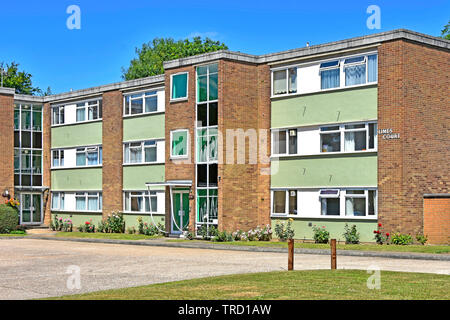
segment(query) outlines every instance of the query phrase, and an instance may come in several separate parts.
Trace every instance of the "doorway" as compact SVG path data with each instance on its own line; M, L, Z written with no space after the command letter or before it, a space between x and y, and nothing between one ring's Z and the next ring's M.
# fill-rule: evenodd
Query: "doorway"
M42 195L39 193L20 193L19 197L20 207L20 224L41 224L43 216L42 215Z
M171 233L181 233L181 230L185 229L189 224L189 190L173 190L173 217L171 221Z

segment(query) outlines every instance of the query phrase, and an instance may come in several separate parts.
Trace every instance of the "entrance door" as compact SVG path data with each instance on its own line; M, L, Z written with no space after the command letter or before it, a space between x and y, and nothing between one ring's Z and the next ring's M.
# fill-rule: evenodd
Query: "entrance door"
M42 203L41 194L25 193L20 193L20 218L21 224L42 224Z
M172 219L171 224L172 225L171 230L172 233L181 233L181 230L186 229L189 224L189 191L179 191L173 190L173 211L174 219Z

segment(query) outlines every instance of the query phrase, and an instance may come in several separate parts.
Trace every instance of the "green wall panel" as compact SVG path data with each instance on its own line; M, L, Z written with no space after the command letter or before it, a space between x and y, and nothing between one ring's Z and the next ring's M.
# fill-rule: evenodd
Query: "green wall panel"
M325 226L326 230L330 232L330 239L334 238L339 241L345 241L343 234L345 232L344 227L347 222L350 228L352 225L356 225L357 230L360 234L360 242L375 242L373 231L377 229L377 220L350 220L344 219L340 220L326 219L321 218L317 219L311 218L295 218L292 224L295 234L294 238L296 239L313 240L313 232L312 227L315 225L319 227ZM271 221L272 229L274 229L277 221L283 222L288 218L272 218ZM275 232L272 236L276 237ZM310 222L312 226L309 226Z
M165 164L158 164L156 165L141 165L123 166L123 190L146 190L145 183L150 182L165 182ZM164 187L160 188L153 188L164 190Z
M364 88L342 90L331 92L323 92L294 97L273 100L271 104L271 128L294 126L303 126L332 123L341 123L345 122L377 119L377 87L366 87Z
M142 140L156 138L165 138L165 114L163 113L161 114L151 115L134 117L128 118L124 118L123 123L123 141L127 141Z
M367 155L354 154L350 155L331 155L307 156L299 158L280 159L278 163L278 169L276 164L273 160L271 164L272 169L271 184L271 188L284 187L315 187L360 186L377 186L377 154Z
M68 169L52 170L51 175L51 183L52 191L75 191L79 190L81 191L98 190L98 191L102 190L102 168L84 168L82 169Z
M92 213L72 212L52 212L52 221L56 215L59 218L67 219L71 219L74 228L78 228L80 225L84 225L86 221L92 221L91 223L95 225L97 227L99 223L102 219L102 214L100 213Z
M98 122L88 123L55 127L51 127L51 147L54 148L70 147L90 145L98 144L102 144L102 122L100 121Z

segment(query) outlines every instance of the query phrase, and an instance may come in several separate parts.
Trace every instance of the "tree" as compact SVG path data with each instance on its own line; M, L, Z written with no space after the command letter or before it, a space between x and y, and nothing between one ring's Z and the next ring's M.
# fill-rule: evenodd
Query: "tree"
M5 87L14 88L17 94L26 94L31 95L42 94L41 89L32 86L32 75L24 71L19 71L19 64L13 61L9 64L2 62L0 64L0 76L2 80L1 86Z
M445 24L443 31L442 29L441 33L441 36L443 39L450 40L450 19L446 26Z
M131 60L130 65L127 69L122 68L122 78L125 80L129 80L156 75L164 73L163 62L180 58L221 50L227 50L228 48L225 44L218 41L214 41L208 38L202 40L201 37L194 37L192 42L188 39L175 41L171 38L155 38L150 42L142 44L142 48L136 48L137 58Z

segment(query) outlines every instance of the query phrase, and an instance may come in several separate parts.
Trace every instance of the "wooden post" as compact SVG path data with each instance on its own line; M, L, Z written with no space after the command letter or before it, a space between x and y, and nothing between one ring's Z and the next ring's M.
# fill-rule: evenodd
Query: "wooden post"
M336 239L331 239L330 246L331 244L331 269L333 270L337 268L337 264L336 257L337 259L336 250Z
M294 269L294 241L293 239L289 239L288 242L288 270L290 271Z

